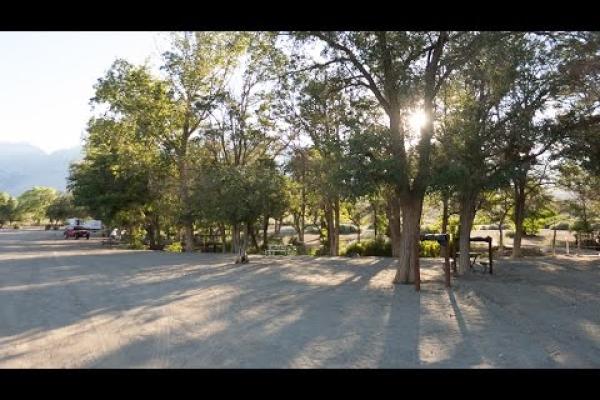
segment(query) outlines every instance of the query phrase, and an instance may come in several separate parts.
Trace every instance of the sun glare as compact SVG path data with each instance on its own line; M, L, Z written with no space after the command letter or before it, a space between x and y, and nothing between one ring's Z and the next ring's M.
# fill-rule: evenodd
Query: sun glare
M413 132L419 132L421 128L425 125L427 118L425 113L421 110L415 110L409 115L408 120L410 128Z

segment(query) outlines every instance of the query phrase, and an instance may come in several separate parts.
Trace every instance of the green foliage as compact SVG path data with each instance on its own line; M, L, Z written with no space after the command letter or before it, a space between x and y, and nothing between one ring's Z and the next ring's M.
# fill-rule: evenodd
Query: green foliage
M392 255L391 243L389 241L381 239L371 240L363 241L360 243L355 242L346 247L344 255L351 256L374 256L391 257ZM437 242L429 241L420 242L420 257L440 257L440 246Z
M58 193L54 188L36 186L36 187L26 191L19 196L18 201L18 205L19 213L35 222L36 224L40 223L41 219L45 217L47 209L54 201L58 195Z
M183 248L180 242L174 242L170 244L165 246L164 250L168 252L174 252L178 253L183 251Z
M354 225L348 224L340 224L339 229L339 233L342 234L353 234L358 232L358 228Z
M20 219L20 210L18 206L18 200L3 191L0 195L0 227L2 227L7 221L10 225L12 222Z
M550 229L563 230L567 231L571 230L569 223L563 222L564 223L559 223L553 226L549 225L548 228Z
M581 34L582 40L564 40L562 32L555 41L544 41L543 34L494 32L434 32L381 31L375 32L293 32L294 46L283 51L277 45L281 36L271 32L190 32L173 34L170 49L163 54L162 76L154 75L150 69L118 59L97 83L92 104L103 112L89 121L84 160L71 166L69 186L73 194L73 204L64 196L38 208L45 212L36 214L31 200L19 201L0 196L0 224L19 220L16 212L62 220L71 206L81 206L97 219L132 230L131 246L139 246L151 232L166 232L167 241L177 236L183 226L242 230L249 226L260 227L261 221L290 216L297 232L305 219L305 232L319 234L323 243L327 233L322 221L330 221L332 206L341 202L340 234L353 233L372 222L380 237L387 231L387 198L414 197L437 190L452 199L475 198L483 191L485 196L475 223L502 224L512 207L511 181L527 180L536 165L539 147L554 151L553 144L566 130L586 138L586 167L594 164L595 103L590 101L597 85L593 77L598 35ZM598 186L584 173L564 165L562 185L579 194L569 210L579 220L575 227L586 230L596 222ZM532 234L555 217L548 198L534 192L526 201L525 231ZM579 96L587 99L573 101L578 111L559 116L559 125L537 118L551 96ZM391 253L388 243L381 239L351 245L345 252L379 255ZM423 130L410 128L408 122L411 112L420 106L429 118ZM321 64L313 64L312 52L314 39L324 45ZM439 254L436 243L422 242L421 251L424 256ZM448 232L457 236L458 215L450 216ZM440 233L441 223L423 227L423 232ZM562 59L564 81L556 67L558 54ZM241 78L235 88L228 84L234 73ZM328 247L324 244L317 252L327 255Z
M425 242L420 242L420 257L430 258L435 257L440 257L441 248L438 242L430 241L423 241Z
M551 195L541 186L533 186L529 192L529 199L526 203L525 214L523 225L524 233L528 235L536 235L548 222L553 221L558 214L553 204Z
M63 221L68 218L74 216L80 216L81 218L83 212L79 209L73 204L73 196L70 194L61 194L50 204L46 210L46 216L50 222L58 223L59 221Z
M560 174L558 181L559 186L569 191L575 195L573 199L567 200L568 209L570 214L576 217L577 221L573 224L572 229L579 232L590 232L592 225L596 219L600 217L600 176L592 175L588 173L581 167L573 162L566 162L557 167Z
M283 177L277 170L274 163L266 160L249 166L209 165L205 166L205 173L197 179L193 196L198 204L202 204L202 208L198 211L198 215L205 218L235 224L256 221L261 214L270 209L284 208L284 200L280 194L284 190L285 184Z
M589 221L581 219L577 219L573 224L571 228L571 230L576 231L574 232L590 233L593 231L592 226Z
M144 243L145 236L145 232L143 230L136 228L134 228L129 237L129 248L131 249L142 250L146 249L146 245Z

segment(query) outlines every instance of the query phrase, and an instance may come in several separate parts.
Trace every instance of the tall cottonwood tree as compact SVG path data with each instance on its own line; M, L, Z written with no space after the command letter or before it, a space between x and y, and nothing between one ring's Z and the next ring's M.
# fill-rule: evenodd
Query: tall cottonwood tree
M527 187L528 183L541 161L541 156L552 150L557 140L563 135L553 127L554 123L550 118L543 118L542 115L554 97L554 93L561 77L557 69L558 61L556 47L548 43L543 36L525 34L519 39L521 43L519 47L513 49L512 54L521 55L518 67L512 83L512 87L506 99L507 110L503 129L498 132L499 137L506 142L504 156L507 163L511 164L510 179L512 183L514 199L514 213L515 233L512 252L512 257L521 257L521 242L529 191Z
M418 270L418 246L423 200L428 184L430 173L432 138L434 134L434 111L436 98L441 87L455 68L465 60L475 55L477 34L466 32L380 32L319 32L299 33L298 37L302 39L307 37L320 39L326 46L325 55L328 59L320 65L339 65L338 70L347 84L366 88L376 99L387 115L391 139L391 148L396 162L395 173L394 196L399 200L402 211L402 234L399 239L400 251L398 269L393 282L408 283L419 279ZM420 106L427 118L413 152L408 152L403 122L407 109Z
M170 50L164 53L162 70L166 72L173 103L172 128L163 139L177 166L181 219L184 230L185 251L193 250L193 212L189 194L190 178L188 169L189 159L188 150L190 141L198 134L223 98L227 83L239 61L240 55L247 45L247 34L231 32L186 32L182 34L173 34Z
M277 128L277 120L274 116L273 103L277 101L270 88L285 64L285 56L275 47L276 35L269 33L248 33L245 37L245 48L241 51L238 69L241 84L238 91L230 85L221 91L221 99L210 113L210 125L200 139L210 158L209 163L226 166L240 171L239 179L259 176L255 174L245 174L244 169L252 169L256 164L267 165L269 160L273 160L284 151L291 140ZM255 217L237 220L231 218L234 251L246 257L247 236L254 232ZM278 216L279 203L268 196L262 199L263 204L260 208L266 223L271 216ZM274 171L272 166L261 171ZM270 203L272 207L267 207L266 202ZM196 174L204 173L200 169ZM240 239L244 231L244 240Z

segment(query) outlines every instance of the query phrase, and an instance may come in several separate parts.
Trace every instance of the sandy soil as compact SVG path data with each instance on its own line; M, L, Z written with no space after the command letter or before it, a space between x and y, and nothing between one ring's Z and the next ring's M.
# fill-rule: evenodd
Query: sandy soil
M0 368L148 367L153 368L273 368L492 367L509 368L600 367L600 256L579 257L533 258L518 262L498 260L493 277L477 271L453 281L453 289L444 290L440 260L423 260L423 291L418 295L411 286L392 286L393 260L384 258L252 257L250 265L233 265L231 256L103 249L98 240L59 240L60 232L0 230Z

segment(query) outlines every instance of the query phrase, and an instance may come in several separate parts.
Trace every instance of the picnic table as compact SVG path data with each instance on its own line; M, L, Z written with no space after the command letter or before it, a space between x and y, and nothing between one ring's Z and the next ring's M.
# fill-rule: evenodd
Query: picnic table
M102 240L101 244L104 245L117 245L121 243L121 240L117 238L115 238L111 236L107 239Z
M476 252L471 252L469 253L470 263L470 269L473 269L474 265L482 265L486 270L488 266L488 262L482 261L481 261L477 264L477 258L485 254ZM455 267L456 265L456 261L460 256L460 252L456 252L456 254L453 263Z
M293 246L289 245L277 244L270 244L266 250L265 251L265 255L278 255L276 254L284 255L288 255L294 251L294 250Z

